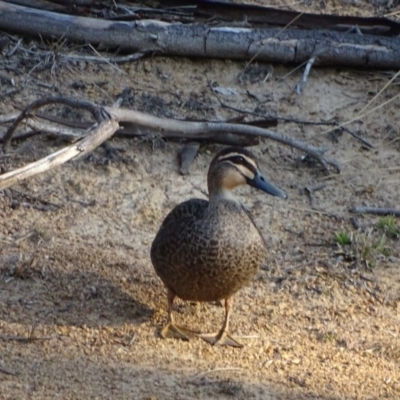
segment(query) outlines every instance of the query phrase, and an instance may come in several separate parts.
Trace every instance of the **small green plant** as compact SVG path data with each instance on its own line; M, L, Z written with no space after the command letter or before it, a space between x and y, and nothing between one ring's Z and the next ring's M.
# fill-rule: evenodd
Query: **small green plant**
M396 239L400 239L400 226L397 225L397 222L395 216L387 216L380 218L378 222L378 227L383 230L384 230L385 234L392 238Z
M354 263L363 265L367 268L374 268L378 263L380 259L390 256L391 252L391 248L387 246L385 234L377 235L377 232L373 228L365 232L340 233L335 235L335 240L340 249L340 254L344 256L346 260L356 262Z
M43 241L45 242L50 240L51 238L51 234L49 231L42 227L37 225L38 226L34 226L30 234L30 240L38 244Z
M335 333L335 332L330 331L326 333L325 332L324 339L325 341L332 342L336 340L337 336Z
M357 252L362 263L368 268L375 268L380 258L388 257L391 253L391 249L386 245L386 238L385 233L377 238L373 234L373 230L371 229L368 233L359 235L357 241Z
M336 243L340 246L350 245L351 243L351 238L349 234L345 232L340 232L342 233L336 233L335 235L335 239Z

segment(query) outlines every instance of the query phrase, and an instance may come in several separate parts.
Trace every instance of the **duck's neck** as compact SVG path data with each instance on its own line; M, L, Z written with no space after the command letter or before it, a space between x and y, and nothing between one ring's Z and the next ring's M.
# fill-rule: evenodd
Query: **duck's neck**
M244 178L239 174L234 174L230 173L227 169L230 165L223 165L218 168L210 168L208 175L208 182L209 200L211 204L216 203L223 201L230 201L238 203L232 191L237 186L241 184L245 183Z
M239 202L233 194L231 190L223 188L219 188L216 190L209 190L209 201L211 204L215 204L220 202L223 201L231 201L237 203Z

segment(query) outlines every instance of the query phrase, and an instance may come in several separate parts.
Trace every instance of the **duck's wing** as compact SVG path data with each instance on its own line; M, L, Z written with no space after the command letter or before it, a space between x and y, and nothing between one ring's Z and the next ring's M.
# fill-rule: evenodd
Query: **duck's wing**
M164 220L151 246L151 258L156 271L160 274L166 273L164 271L169 271L171 267L177 264L175 259L180 250L187 245L187 239L192 236L193 229L197 222L202 219L208 206L208 201L200 199L191 199L176 206L167 216Z
M242 203L241 202L242 208L243 210L250 220L255 228L256 228L258 232L264 243L265 248L267 245L265 241L265 239L260 230L257 226L253 219L251 209L246 206Z
M164 220L160 228L160 230L172 225L179 225L179 223L184 221L188 219L193 220L201 218L208 206L208 201L201 199L191 199L179 204L173 209L171 211Z

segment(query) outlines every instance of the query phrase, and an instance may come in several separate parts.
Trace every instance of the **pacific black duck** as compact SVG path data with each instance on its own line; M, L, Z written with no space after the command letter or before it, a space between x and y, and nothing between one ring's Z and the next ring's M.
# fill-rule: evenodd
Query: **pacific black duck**
M198 199L191 199L176 206L164 220L152 244L151 251L151 258L154 268L168 290L168 323L162 331L162 337L176 337L187 340L196 335L214 344L242 347L228 332L232 296L252 280L265 259L266 249L264 240L248 213L240 202L236 200L231 190L240 185L248 184L271 195L286 198L286 193L265 180L261 173L255 156L249 151L242 148L230 147L219 152L212 161L208 173L209 201ZM207 334L196 332L175 324L172 312L174 300L176 296L184 300L206 302L225 300L225 317L223 325L217 334Z

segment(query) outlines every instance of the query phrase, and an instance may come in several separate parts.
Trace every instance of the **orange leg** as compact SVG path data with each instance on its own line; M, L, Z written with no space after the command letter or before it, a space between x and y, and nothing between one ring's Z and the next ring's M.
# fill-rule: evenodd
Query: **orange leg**
M191 338L196 336L199 332L194 331L176 324L175 323L173 315L173 306L174 300L176 296L175 292L168 288L167 287L168 291L167 295L168 303L168 315L167 324L162 330L160 335L164 338L179 338L184 340L188 340Z
M220 331L216 334L202 334L198 336L202 338L208 342L214 345L221 345L237 347L244 347L238 342L232 338L228 331L232 302L232 297L226 299L224 304L225 308L225 315L224 322Z

